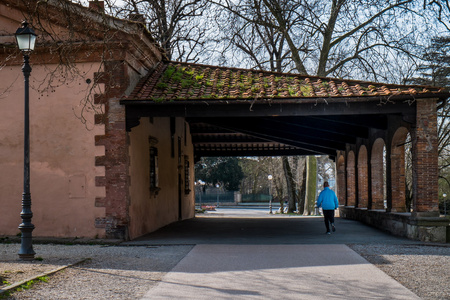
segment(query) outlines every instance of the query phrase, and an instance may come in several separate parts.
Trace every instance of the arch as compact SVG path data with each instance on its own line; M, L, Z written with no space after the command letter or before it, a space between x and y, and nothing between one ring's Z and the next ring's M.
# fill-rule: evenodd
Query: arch
M358 172L357 178L358 180L358 205L356 205L360 208L368 208L368 157L367 150L366 146L362 145L359 150L358 157L358 166L357 164Z
M409 132L405 127L399 127L395 133L392 139L391 146L391 154L390 158L391 162L391 200L390 207L388 206L388 210L395 212L406 212L405 195L405 143L407 136Z
M345 167L345 159L344 155L340 155L337 161L337 189L339 204L341 205L345 205L346 203L346 188Z
M347 156L347 198L346 205L349 206L355 206L356 204L356 190L355 161L355 155L353 151L350 151Z
M372 198L372 202L371 209L381 209L385 208L384 205L385 195L384 191L385 185L385 177L386 167L384 163L385 155L385 142L381 137L375 140L372 146L371 159L370 165L371 167L371 176Z

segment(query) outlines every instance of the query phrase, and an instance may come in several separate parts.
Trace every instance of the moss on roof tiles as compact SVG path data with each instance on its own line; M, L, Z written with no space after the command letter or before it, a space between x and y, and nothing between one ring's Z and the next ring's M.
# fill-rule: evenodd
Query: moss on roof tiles
M180 63L169 62L159 66L155 72L147 77L145 82L138 85L129 98L152 100L156 102L170 101L219 99L232 100L241 99L245 100L254 99L271 99L329 97L349 97L386 96L406 94L417 95L417 94L444 91L439 88L391 85L355 81L277 73L217 67Z

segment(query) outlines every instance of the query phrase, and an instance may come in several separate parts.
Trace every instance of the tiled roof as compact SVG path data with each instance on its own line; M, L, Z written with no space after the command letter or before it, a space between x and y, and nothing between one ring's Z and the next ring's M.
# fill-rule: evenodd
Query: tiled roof
M280 73L192 64L171 62L161 62L156 68L140 81L132 93L124 99L131 100L148 100L158 102L168 101L205 100L240 100L271 99L275 100L290 99L333 98L358 98L387 96L388 97L406 95L430 97L434 95L442 97L443 92L448 98L448 91L442 88L436 87L385 84L309 76L287 73Z

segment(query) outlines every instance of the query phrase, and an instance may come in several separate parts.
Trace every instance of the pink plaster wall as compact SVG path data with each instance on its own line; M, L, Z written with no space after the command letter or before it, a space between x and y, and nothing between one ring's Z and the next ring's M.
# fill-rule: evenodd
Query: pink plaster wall
M36 89L52 66L33 65L30 81L30 121L31 149L30 153L31 169L31 192L33 217L32 222L35 226L33 236L76 237L102 237L104 230L94 228L95 217L104 217L104 208L95 208L95 197L104 197L104 187L95 187L95 176L103 176L104 170L100 167L95 167L95 156L104 151L101 147L95 147L94 136L104 133L104 126L94 125L94 115L92 111L85 111L83 116L87 119L87 125L83 124L77 116L81 110L80 102L89 86L84 79L79 78L43 94L38 93ZM16 235L19 231L22 192L23 188L23 116L24 112L23 97L23 76L20 66L9 66L0 69L0 147L0 204L2 216L0 220L0 235ZM99 68L98 64L90 63L88 64L78 64L78 69L93 81L93 72ZM31 63L35 57L31 56Z
M183 181L182 192L182 219L194 217L195 210L193 181L194 177L193 148L188 126L186 130L186 147L184 143L185 123L183 118L176 118L175 147L175 157L171 158L170 131L170 118L153 118L153 124L149 118L141 118L140 125L132 129L130 133L130 146L129 150L130 156L130 218L129 234L131 239L138 237L178 220L178 174L181 173ZM156 138L159 142L155 145L158 149L159 177L159 184L160 190L157 195L151 194L149 184L149 136ZM191 193L184 194L184 155L189 155L191 178L190 187ZM183 168L178 169L178 137L181 137L182 161Z

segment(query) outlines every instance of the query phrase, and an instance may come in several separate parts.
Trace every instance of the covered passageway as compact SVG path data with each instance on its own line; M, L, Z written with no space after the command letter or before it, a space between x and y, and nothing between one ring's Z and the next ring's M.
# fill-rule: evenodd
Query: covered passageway
M393 85L356 81L247 70L168 62L162 62L143 79L129 96L120 101L126 108L127 131L138 125L143 118L184 118L192 137L195 159L205 156L267 156L290 155L329 155L336 163L337 185L341 217L359 220L382 228L395 234L422 240L446 241L448 220L439 217L438 196L437 108L444 103L449 94L445 89L433 87ZM406 206L405 191L405 146L412 147L412 206Z

